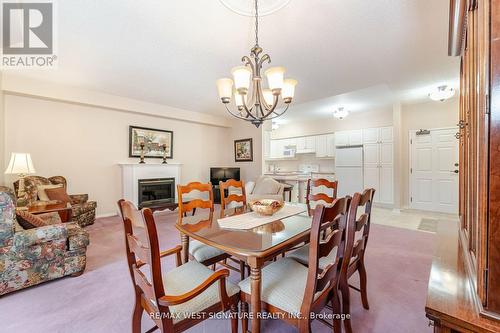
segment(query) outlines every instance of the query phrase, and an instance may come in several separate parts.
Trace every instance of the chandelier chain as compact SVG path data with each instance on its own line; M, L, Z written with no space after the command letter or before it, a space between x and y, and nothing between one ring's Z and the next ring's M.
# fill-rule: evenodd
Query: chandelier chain
M255 35L256 47L258 44L258 27L259 29L258 22L258 18L259 20L258 13L258 0L255 0Z

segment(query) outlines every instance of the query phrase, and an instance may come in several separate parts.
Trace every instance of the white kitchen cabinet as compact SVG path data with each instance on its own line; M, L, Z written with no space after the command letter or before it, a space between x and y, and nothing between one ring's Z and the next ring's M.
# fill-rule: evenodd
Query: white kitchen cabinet
M271 140L270 143L270 153L269 157L272 158L278 158L280 157L279 144L279 140ZM282 155L282 150L281 153Z
M364 188L373 188L376 190L374 200L374 202L388 204L392 204L394 200L393 197L393 143L389 142L381 143L379 138L377 143L366 143L363 145L364 157ZM364 136L364 139L372 140L371 131L369 136Z
M379 128L371 128L363 129L363 143L367 144L374 143L384 143L393 142L393 128L391 127L383 127Z
M349 135L347 131L340 131L335 133L335 142L336 146L348 146L349 144Z
M334 134L324 134L326 135L322 135L316 136L316 157L321 158L329 158L334 157L335 153L335 143Z
M305 136L307 137L303 137L295 138L296 150L296 154L315 153L316 151L316 136Z
M348 131L340 131L335 133L335 137L334 141L336 146L348 146L359 145L363 144L363 130L352 130Z
M271 147L270 149L271 141L271 135L270 131L264 131L263 134L263 149L264 153L263 154L265 159L269 158L271 155Z

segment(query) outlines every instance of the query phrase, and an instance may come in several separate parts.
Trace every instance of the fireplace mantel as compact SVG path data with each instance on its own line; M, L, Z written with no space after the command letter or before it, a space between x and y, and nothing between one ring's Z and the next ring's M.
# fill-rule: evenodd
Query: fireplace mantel
M181 168L182 164L178 163L170 163L166 164L156 163L145 164L131 163L118 163L122 170L122 197L127 200L133 203L137 206L138 204L138 183L139 179L168 178L175 178L176 184L180 184L181 174ZM177 192L175 198L177 203Z

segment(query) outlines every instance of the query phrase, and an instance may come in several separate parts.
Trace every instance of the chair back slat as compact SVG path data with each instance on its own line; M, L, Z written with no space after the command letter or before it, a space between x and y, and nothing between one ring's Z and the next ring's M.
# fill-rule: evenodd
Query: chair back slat
M185 213L192 211L194 212L194 209L209 209L210 213L210 220L212 219L214 208L213 191L212 184L210 183L191 182L186 185L177 185L178 199L178 224L183 224L183 220ZM195 191L202 193L208 193L208 199L206 200L198 198L193 199L188 202L185 202L184 194L185 195Z
M130 234L126 234L128 245L130 253L131 251L135 256L136 260L136 264L138 267L139 260L143 263L151 264L149 261L149 248L145 247L136 236Z
M240 203L244 206L247 205L245 188L243 179L239 181L232 179L230 179L224 182L220 181L219 183L221 202L221 216L224 216L224 211L227 207L229 205L233 202ZM231 187L233 188L240 189L240 194L234 193L229 193ZM226 197L226 190L228 194Z
M346 228L347 232L347 237L345 247L345 254L342 261L341 275L345 277L346 276L349 265L352 264L352 259L364 254L368 240L371 216L371 211L375 190L373 189L365 189L362 194L358 193L355 193L352 199L347 220L347 224ZM362 232L362 236L355 243L355 234L358 232ZM359 207L364 207L364 212L358 216Z
M309 214L311 217L315 208L311 207L311 202L315 202L322 201L327 204L331 204L337 197L338 181L330 181L326 179L320 178L322 179L308 179L307 183L306 194L306 204L308 208ZM322 186L328 188L332 190L332 196L325 193L313 193L313 189L320 188Z
M309 269L306 287L306 291L301 309L301 313L308 313L313 303L315 294L321 291L322 295L326 295L326 291L337 288L339 281L338 266L343 253L344 244L346 239L345 230L347 215L350 200L349 196L344 198L335 199L330 207L326 207L320 204L314 210L310 234L309 255ZM319 269L319 259L326 257L336 248L337 250L335 256L324 268ZM333 226L336 228L329 233L324 241L321 237L322 234Z

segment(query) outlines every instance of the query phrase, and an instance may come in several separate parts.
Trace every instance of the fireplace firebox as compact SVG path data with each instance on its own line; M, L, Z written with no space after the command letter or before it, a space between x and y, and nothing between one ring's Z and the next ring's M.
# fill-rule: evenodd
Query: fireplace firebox
M139 209L157 206L162 204L171 203L175 203L175 178L157 178L153 179L138 179L138 205Z

